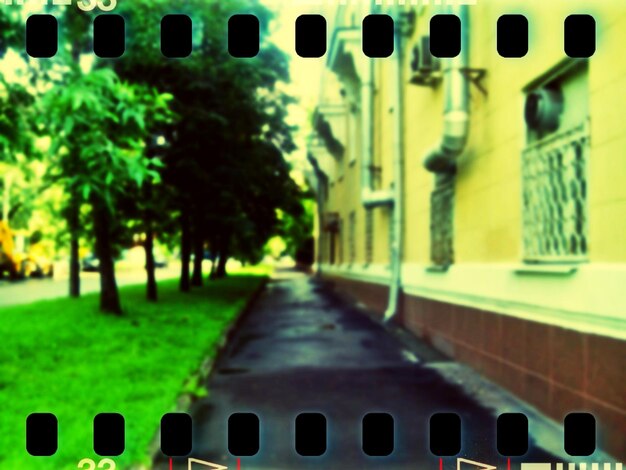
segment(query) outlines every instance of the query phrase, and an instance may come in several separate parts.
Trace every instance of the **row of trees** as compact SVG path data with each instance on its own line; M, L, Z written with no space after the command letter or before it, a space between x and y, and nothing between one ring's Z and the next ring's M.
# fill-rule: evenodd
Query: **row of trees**
M18 154L46 162L45 184L63 188L62 214L69 234L70 254L70 294L80 295L79 248L81 237L93 240L95 251L100 260L101 310L116 314L122 313L115 277L114 260L117 248L133 233L145 233L148 299L157 300L153 243L155 236L179 241L182 265L180 287L184 291L203 282L202 262L207 246L214 258L212 278L226 275L226 261L233 256L251 262L259 260L264 243L280 229L280 214L288 214L290 221L303 215L302 192L289 176L290 168L282 156L294 150L293 129L285 123L287 108L294 100L283 92L280 85L288 80L288 57L271 43L263 42L258 56L252 59L232 59L227 51L227 18L238 12L254 13L261 20L261 37L265 37L271 13L256 2L235 0L223 1L119 0L116 12L125 18L127 25L127 51L121 59L96 59L91 49L94 13L71 8L54 10L63 33L58 54L50 60L32 60L21 50L23 22L16 9L2 9L0 19L1 44L18 51L29 66L25 83L10 83L2 77L6 92L0 108L0 160L10 163ZM182 13L192 17L194 53L186 59L165 59L159 50L160 20L167 13ZM50 145L32 145L43 140Z

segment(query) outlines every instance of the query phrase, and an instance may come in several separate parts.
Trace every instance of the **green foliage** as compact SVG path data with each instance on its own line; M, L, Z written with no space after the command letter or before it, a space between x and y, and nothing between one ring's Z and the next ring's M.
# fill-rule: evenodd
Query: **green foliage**
M24 44L25 38L24 29L22 26L22 19L18 8L0 8L0 57L4 56L9 47L20 47Z
M291 127L286 123L287 107L296 100L284 93L281 83L289 81L288 57L267 39L272 13L257 0L120 0L116 12L133 25L127 36L127 52L121 60L95 59L91 73L80 67L81 59L91 55L91 31L94 14L75 8L55 9L65 41L55 58L44 61L25 60L27 75L25 84L6 83L0 79L0 161L12 163L20 152L30 161L39 157L50 171L45 185L64 189L74 214L77 206L83 215L78 225L88 238L93 199L102 201L111 212L116 212L115 229L122 239L128 239L133 230L142 231L147 217L159 237L174 241L180 238L179 216L188 210L195 236L208 241L212 249L250 261L259 260L265 241L281 230L277 211L299 217L301 192L289 177L290 169L282 156L294 150ZM165 59L158 48L161 18L168 13L183 13L192 17L194 52L185 60ZM228 54L227 39L228 17L239 12L253 13L260 19L262 44L257 58L235 59ZM0 11L0 54L4 47L23 46L23 25L18 8ZM32 121L36 118L38 135L52 137L53 145L41 155L33 149ZM36 210L26 203L26 196L18 203L24 220ZM168 143L156 151L149 147L158 134ZM73 233L77 233L76 223L71 223Z
M203 398L208 396L208 391L201 376L196 374L193 379L186 383L182 390L182 393L187 394L195 398Z
M234 0L228 2L193 0L183 2L134 0L120 2L119 11L135 25L124 60L115 63L116 70L123 78L153 86L174 96L172 107L182 118L165 132L171 145L163 154L165 183L176 191L160 195L159 201L170 199L170 213L191 212L195 232L208 240L212 251L225 252L248 261L259 260L265 241L277 231L276 208L288 212L299 211L298 199L301 193L289 176L290 169L282 154L293 151L292 128L285 123L288 104L295 102L277 85L288 80L288 61L285 54L266 40L262 42L259 56L249 59L235 59L228 54L227 39L228 17L239 12L255 13L261 20L261 37L266 39L271 13L257 2ZM187 14L193 19L195 49L191 56L183 60L164 60L155 44L162 15L171 12Z
M33 104L36 98L29 93L25 87L19 84L8 83L0 78L0 162L14 162L16 152L32 152L33 132L32 134Z
M154 89L121 81L111 69L100 69L84 75L78 75L65 87L56 87L49 91L42 102L46 130L53 135L52 158L56 160L52 166L52 177L57 180L63 180L70 189L80 195L84 201L88 201L92 192L113 211L115 197L124 191L124 185L129 181L140 187L146 179L159 180L159 175L156 165L145 153L145 140L150 134L152 128L168 121L171 117L168 106L171 96L157 93Z
M5 468L28 470L75 468L79 460L86 457L98 460L93 452L91 423L94 415L100 412L121 412L126 418L126 449L122 457L114 459L120 469L146 459L148 444L158 429L160 417L171 409L186 380L200 365L204 357L215 353L216 346L225 329L242 309L247 299L260 283L264 272L248 272L214 283L185 295L177 292L175 281L162 282L160 304L150 303L143 299L143 286L134 286L122 289L122 297L128 315L121 317L101 315L97 312L97 296L89 295L79 299L58 299L2 309L0 332L5 339L0 354L0 402L3 410L0 422L0 464ZM53 412L58 416L61 433L59 451L55 456L45 459L29 457L24 450L23 435L14 430L23 429L25 416L36 411Z
M301 200L303 210L295 215L291 213L280 213L280 232L287 246L286 250L289 255L295 258L300 250L306 249L306 245L312 236L315 206L315 202L313 198L309 197Z

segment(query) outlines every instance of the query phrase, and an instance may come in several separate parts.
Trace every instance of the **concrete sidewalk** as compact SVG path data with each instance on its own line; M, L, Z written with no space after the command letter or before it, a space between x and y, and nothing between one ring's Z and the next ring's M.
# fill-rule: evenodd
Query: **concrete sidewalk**
M495 435L496 410L521 411L508 396L501 397L496 386L481 386L468 392L468 383L483 383L481 378L454 363L434 360L439 356L423 345L416 344L412 347L355 307L346 304L327 287L300 273L283 271L269 283L252 309L242 320L208 380L209 396L196 402L191 409L194 425L194 449L191 456L236 468L236 458L227 452L227 421L232 412L250 412L258 414L261 425L261 447L257 456L241 458L241 470L282 469L438 469L440 459L429 452L429 417L436 412L456 412L462 418L462 450L459 456L506 468L506 459L497 453ZM395 450L389 457L368 457L361 450L361 419L368 412L388 412L395 418ZM322 457L302 457L296 453L294 445L294 420L301 412L321 412L327 417L328 450ZM555 461L555 457L534 445L533 429L540 429L531 423L531 446L528 455L512 461L539 462ZM455 458L445 458L444 469L456 468ZM541 445L555 437L546 437L551 431L542 430ZM185 468L186 459L175 459L174 468ZM157 468L168 468L168 459L157 462ZM460 379L461 370L469 379Z

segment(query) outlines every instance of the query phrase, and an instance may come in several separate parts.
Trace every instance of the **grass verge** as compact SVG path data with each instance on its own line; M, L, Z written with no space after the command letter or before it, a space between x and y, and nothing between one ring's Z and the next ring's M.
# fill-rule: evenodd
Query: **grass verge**
M262 282L267 271L247 269L184 294L179 292L176 280L159 282L159 303L150 303L145 300L144 285L123 287L121 291L125 314L122 318L98 313L98 294L86 295L79 299L62 298L0 309L0 443L0 464L2 468L43 470L76 468L80 459L89 458L100 461L93 451L93 417L99 412L119 412L126 418L126 449L123 455L114 459L119 470L138 462L146 463L148 444L158 428L161 416L172 409L185 381L200 365L207 354L214 354L220 338L245 305L247 300ZM31 412L51 412L57 416L59 423L59 446L53 457L32 457L25 451L25 419Z

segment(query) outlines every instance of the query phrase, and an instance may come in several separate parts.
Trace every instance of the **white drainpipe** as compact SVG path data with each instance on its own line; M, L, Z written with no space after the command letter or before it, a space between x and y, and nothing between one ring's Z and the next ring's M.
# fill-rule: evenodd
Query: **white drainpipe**
M374 60L369 58L361 84L362 136L361 198L363 205L367 208L380 207L389 207L391 211L390 252L391 278L390 277L388 306L384 314L384 321L390 320L395 314L397 310L401 280L402 234L402 161L403 142L402 117L402 62L400 33L397 28L395 36L395 49L391 63L393 79L389 81L389 88L390 94L393 98L393 111L395 120L393 146L393 187L387 190L373 190L373 175L371 169L373 161L373 139L375 130L373 117L374 99Z
M361 145L362 149L361 184L361 200L363 205L369 209L376 207L389 207L392 215L392 230L389 241L390 249L391 277L389 287L389 295L388 306L384 314L384 321L389 320L396 311L398 293L400 265L400 241L398 235L401 231L401 223L399 219L399 192L401 177L397 169L400 152L398 136L394 140L394 185L392 189L386 190L373 190L373 174L372 169L374 148L373 141L375 129L373 116L374 104L374 59L366 59L368 63L365 68L361 83L361 110L362 122ZM400 116L400 109L396 100L393 105L396 119ZM391 79L390 83L393 96L397 96L395 88L395 81ZM396 50L393 62L395 63L399 55ZM398 125L396 134L400 134Z
M401 280L403 233L403 133L403 89L404 83L402 61L403 54L402 45L402 37L400 29L396 27L395 36L395 49L391 63L391 72L390 89L393 100L394 125L393 146L393 209L391 222L390 243L391 274L388 305L384 318L385 322L390 321L397 313L401 287Z

